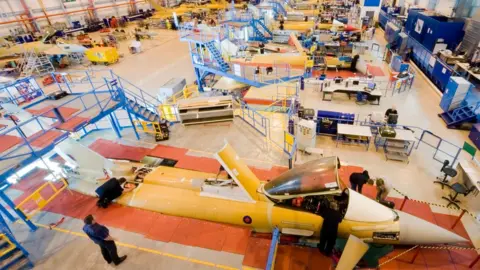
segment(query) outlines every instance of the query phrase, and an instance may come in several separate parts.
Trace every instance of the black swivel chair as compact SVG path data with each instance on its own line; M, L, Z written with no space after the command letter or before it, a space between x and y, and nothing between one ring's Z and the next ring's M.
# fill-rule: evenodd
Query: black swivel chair
M443 179L439 177L436 178L442 181L434 181L434 183L437 183L441 185L443 190L445 185L449 186L448 185L447 177L454 177L457 175L457 171L451 166L448 166L450 162L447 160L445 160L441 169L441 172L445 173Z
M447 197L443 196L442 199L444 199L448 201L449 202L447 206L448 208L450 205L454 205L457 209L461 209L460 208L458 204L460 201L456 199L459 194L466 196L471 192L473 191L475 187L469 188L468 188L464 185L460 183L455 183L452 185L445 184L447 186L455 192L455 194L453 197L451 194Z

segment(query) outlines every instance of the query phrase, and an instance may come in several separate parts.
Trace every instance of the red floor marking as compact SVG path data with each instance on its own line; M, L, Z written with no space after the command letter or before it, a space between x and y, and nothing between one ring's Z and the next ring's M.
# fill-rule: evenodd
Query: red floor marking
M385 76L385 75L381 67L372 65L368 65L367 63L367 67L368 73L374 76Z
M154 222L155 225L151 227L146 234L146 237L156 241L169 242L171 241L172 237L181 221L185 218L182 217L162 215L158 215Z
M56 140L61 137L64 133L60 131L56 130L51 130L44 132L45 131L40 131L36 133L29 137L28 137L30 142L32 146L40 148L43 148L51 144ZM34 139L33 138L39 134L42 134L40 133L45 133Z
M28 192L28 191L32 192L36 189L42 184L43 184L43 180L49 173L45 170L37 168L30 172L25 176L17 183L11 186L11 188L12 188L23 191L24 192Z
M271 105L273 103L272 100L261 99L253 98L244 98L244 102L247 104L264 105Z
M75 116L67 120L63 123L58 122L52 125L54 127L58 129L72 132L77 131L78 128L87 123L91 119L87 118L78 116Z
M332 259L327 257L323 255L316 249L312 249L311 254L309 261L308 268L306 269L318 269L318 266L322 266L322 269L328 270L326 269L331 269L332 265Z
M226 231L226 238L223 246L221 251L228 252L238 254L245 254L248 245L249 239L251 232L251 230L247 228L231 226L227 226Z
M1 135L0 138L0 153L4 152L15 146L19 144L23 141L20 137L8 135Z
M313 77L317 78L321 76L319 75L326 74L327 78L330 79L334 78L338 76L342 77L343 78L347 78L359 76L364 76L364 74L360 72L354 72L347 70L340 70L337 72L332 70L328 70L325 72L322 70L314 70L312 73L312 77Z
M101 155L107 158L116 159L121 159L135 161L137 162L144 158L151 149L147 148L131 146L124 145L107 140L103 139L98 139L88 147Z
M266 269L267 260L271 241L271 239L267 239L250 237L243 261L243 265L255 268Z
M458 223L453 230L451 228L454 223L457 219L457 216L450 215L446 214L437 213L433 213L435 219L437 224L438 225L448 230L452 231L461 236L469 240L470 240L470 238L466 230L461 222Z
M175 160L179 160L185 156L189 149L173 147L159 144L147 154L147 155L155 157L166 158Z
M448 250L440 250L422 249L422 251L421 252L429 269L431 268L436 269L455 269L454 263L452 259Z
M37 116L41 115L42 117L53 118L57 118L55 114L52 110L54 107L52 104L41 109L27 109L28 112L32 114ZM79 111L79 109L75 108L66 107L62 106L63 107L58 108L60 113L61 114L63 118L68 118L75 113Z
M204 172L209 173L218 173L220 167L220 163L215 159L202 157L190 156L186 155L178 161L175 167L178 168L191 170Z
M222 247L226 237L225 225L220 224L207 221L199 220L195 219L185 218L180 223L176 229L170 241L181 244L189 246L194 246L220 251L222 250Z
M450 250L450 254L455 264L455 266L457 270L476 269L480 269L480 265L476 265L472 268L468 268L469 264L474 261L478 254L476 251L472 250Z

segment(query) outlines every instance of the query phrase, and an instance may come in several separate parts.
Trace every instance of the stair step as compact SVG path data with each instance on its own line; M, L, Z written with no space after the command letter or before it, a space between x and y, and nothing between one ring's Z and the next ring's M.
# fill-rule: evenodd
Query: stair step
M13 266L9 267L9 270L19 270L30 269L30 263L29 259L25 257L26 258L24 258L20 260L15 264Z
M11 255L5 255L3 259L0 260L0 269L7 269L7 265L8 267L10 264L24 256L23 252L18 249L16 249L9 254Z

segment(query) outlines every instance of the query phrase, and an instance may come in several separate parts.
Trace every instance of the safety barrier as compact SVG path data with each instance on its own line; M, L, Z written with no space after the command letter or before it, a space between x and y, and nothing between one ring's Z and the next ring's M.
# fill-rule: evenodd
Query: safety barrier
M35 191L18 204L15 209L19 210L25 214L27 220L30 220L32 216L42 209L51 201L59 195L62 191L68 187L68 182L64 178L60 178L60 181L64 184L59 189L50 181L46 182ZM49 187L55 192L51 196L46 199L42 196L41 192L48 187ZM32 202L36 204L37 208L27 213L27 209L21 208L28 202Z
M399 258L412 251L416 249L416 252L409 263L412 264L416 259L421 249L447 250L471 250L480 251L480 248L465 247L459 246L450 246L446 245L436 246L425 246L417 245L381 263L378 267L382 266ZM409 197L404 193L395 188L392 189L399 194L404 197L404 198L399 208L400 212L408 201L412 201L438 207L447 208L452 210L461 211L461 212L453 224L449 229L454 229L461 220L465 213L466 213L475 219L477 218L475 215L464 208L459 209L440 204L427 202L422 200L413 199ZM476 255L478 256L469 264L469 268L473 268L473 267L480 259L480 255Z
M270 246L269 253L267 261L266 270L273 270L275 267L275 260L278 246L280 238L280 232L278 228L275 228L272 234L272 240Z

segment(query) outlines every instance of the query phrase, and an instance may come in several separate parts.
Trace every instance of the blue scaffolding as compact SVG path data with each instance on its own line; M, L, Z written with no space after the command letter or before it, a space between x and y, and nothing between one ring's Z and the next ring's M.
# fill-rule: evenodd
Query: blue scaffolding
M198 82L199 91L203 91L204 84L203 80L208 74L213 74L230 78L242 83L257 87L261 87L272 84L298 79L304 75L304 70L292 70L289 64L281 63L275 63L269 66L270 72L259 72L263 67L237 62L231 62L228 56L221 55L221 43L228 38L228 27L225 23L217 27L206 29L201 29L188 25L180 26L180 39L189 43L189 50L194 68L195 75Z
M82 137L100 128L96 125L104 118L109 120L110 127L120 137L123 128L132 128L134 119L155 122L159 122L164 115L159 114L158 107L161 103L159 99L145 92L109 70L99 70L94 72L90 71L83 71L68 73L52 73L51 75L54 79L59 91L65 91L67 96L56 101L55 105L39 112L30 115L26 110L35 111L37 105L47 102L52 102L51 96L45 94L36 84L32 83L31 91L25 92L19 96L10 96L8 103L1 103L12 121L10 125L0 131L0 139L3 143L13 138L17 143L13 144L0 152L0 197L11 209L15 214L27 224L32 231L38 229L20 207L13 202L5 192L14 180L17 180L23 176L17 174L19 170L37 161L42 162L44 166L56 180L62 177L49 168L43 157L53 150L56 145L66 139L72 132ZM32 77L17 81L4 87L12 89L28 82L35 81ZM13 223L16 219L8 209L0 204L0 211ZM117 117L116 110L124 110L128 116L125 120ZM70 115L62 115L61 110L74 108L75 112ZM133 129L138 139L140 138L137 131ZM14 121L15 118L22 118L18 121ZM36 93L33 98L30 93ZM20 245L14 244L20 249Z

